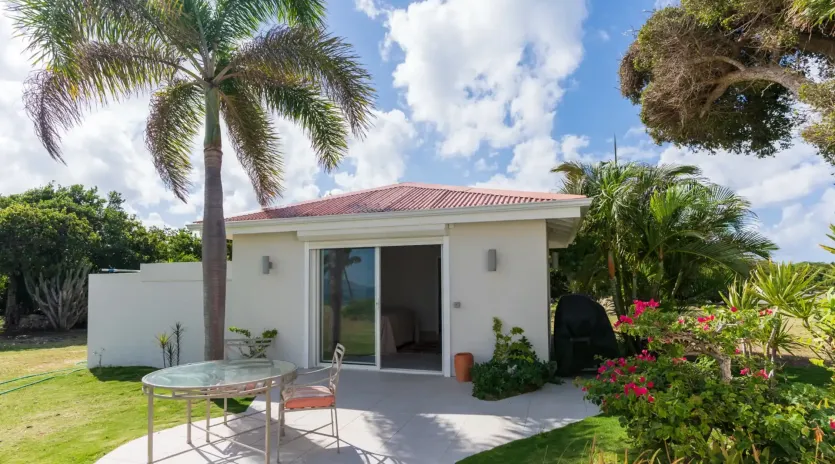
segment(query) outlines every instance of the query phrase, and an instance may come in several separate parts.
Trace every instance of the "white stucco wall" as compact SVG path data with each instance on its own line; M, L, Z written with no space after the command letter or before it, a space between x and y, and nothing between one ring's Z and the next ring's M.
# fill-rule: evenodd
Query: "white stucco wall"
M164 332L171 333L171 326L180 321L186 329L181 345L181 363L194 362L203 360L203 345L202 272L200 263L168 263L163 264L142 264L140 273L124 274L93 274L89 276L88 327L88 365L92 367L99 365L99 356L94 352L103 350L101 360L102 365L137 365L162 367L162 356L154 335Z
M278 329L278 336L269 353L270 357L286 360L302 366L306 365L305 350L306 339L305 331L304 280L304 243L298 240L295 233L275 233L271 234L235 235L233 243L233 260L230 266L230 274L235 276L234 282L228 287L227 294L226 327L236 326L250 330L253 334L260 333L265 329ZM262 274L261 262L262 256L269 256L274 268L268 274Z
M457 224L449 230L450 253L451 339L450 355L460 352L472 352L477 362L488 361L492 355L495 340L492 331L492 316L500 317L508 331L513 326L521 327L541 359L548 360L548 291L547 234L545 220L464 224ZM497 249L497 271L487 272L487 255L489 249ZM456 302L460 302L460 308L455 307Z

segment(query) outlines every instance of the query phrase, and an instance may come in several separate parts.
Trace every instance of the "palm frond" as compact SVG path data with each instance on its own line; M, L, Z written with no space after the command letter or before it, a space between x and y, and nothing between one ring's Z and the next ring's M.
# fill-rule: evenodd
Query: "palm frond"
M153 158L156 169L165 185L182 201L186 201L190 185L189 176L191 169L190 155L193 141L202 125L203 107L203 90L195 83L184 81L175 81L155 93L152 98L150 112L146 125L145 139L146 145Z
M370 125L374 94L369 73L360 65L359 60L352 47L340 38L332 36L321 30L303 27L276 26L240 48L240 52L233 57L228 68L228 76L240 75L245 81L249 73L257 73L279 82L291 80L322 88L322 94L340 107L354 135L362 136Z
M313 28L320 28L324 26L325 10L324 0L218 0L208 33L211 41L217 43L248 37L255 33L262 24L272 21L284 22L292 26L298 25Z
M222 88L221 101L221 108L234 149L241 164L251 180L258 200L261 205L267 205L279 195L281 190L282 159L278 145L279 139L267 113L261 105L257 94L243 86L233 86L230 81Z
M319 95L315 87L298 83L289 82L263 85L259 87L259 91L267 106L281 116L297 123L302 126L310 140L318 159L319 164L327 171L335 169L346 153L348 132L342 114L336 105Z

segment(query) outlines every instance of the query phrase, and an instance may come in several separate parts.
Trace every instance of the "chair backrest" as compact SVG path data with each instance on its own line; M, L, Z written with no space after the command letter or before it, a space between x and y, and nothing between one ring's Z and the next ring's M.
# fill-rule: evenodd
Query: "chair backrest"
M329 373L329 386L335 394L336 391L345 351L345 347L341 344L337 343L333 353L333 356Z

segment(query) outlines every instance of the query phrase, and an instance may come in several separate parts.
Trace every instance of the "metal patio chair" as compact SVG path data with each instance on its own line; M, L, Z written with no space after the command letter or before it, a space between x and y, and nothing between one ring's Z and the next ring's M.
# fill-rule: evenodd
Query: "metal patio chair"
M302 383L294 383L284 388L281 395L282 399L279 409L279 436L284 436L284 414L288 411L331 409L331 419L330 423L302 433L299 438L311 433L334 437L337 441L337 452L340 453L340 444L337 413L337 387L345 351L345 347L341 344L337 344L334 351L331 366L298 375L297 380L309 375L327 371L327 376L313 381ZM332 427L330 436L318 431L328 426Z

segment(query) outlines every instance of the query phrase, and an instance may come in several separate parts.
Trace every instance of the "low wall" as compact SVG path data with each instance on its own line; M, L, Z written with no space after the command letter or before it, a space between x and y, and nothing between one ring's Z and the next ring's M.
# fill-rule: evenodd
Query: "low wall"
M155 338L158 333L171 332L171 327L178 321L186 327L181 344L180 364L203 360L204 338L202 296L202 274L201 263L167 263L162 264L142 264L139 273L121 274L92 274L89 278L88 327L88 365L92 367L99 365L128 366L147 366L162 367L163 359Z

